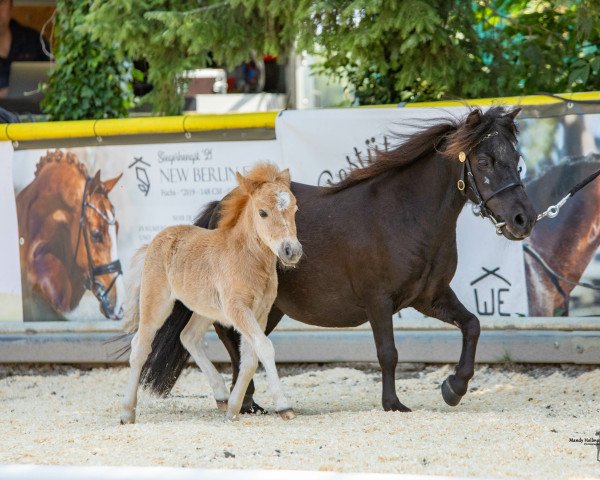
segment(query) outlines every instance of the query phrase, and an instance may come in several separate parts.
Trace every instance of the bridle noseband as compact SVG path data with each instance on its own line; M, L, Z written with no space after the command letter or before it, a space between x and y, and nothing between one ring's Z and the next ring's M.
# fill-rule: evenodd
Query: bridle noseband
M506 224L506 222L499 222L494 216L491 210L487 206L487 202L495 196L507 190L516 186L524 187L521 181L508 183L492 193L485 198L481 194L474 177L468 156L471 150L484 141L498 135L498 131L494 131L486 135L478 142L466 153L462 151L459 154L459 160L462 166L460 178L457 183L457 189L466 195L465 190L466 184L473 193L478 203L474 207L474 212L484 218L489 218L494 225L497 234L502 236L502 229Z
M111 226L116 224L116 218L110 219L97 207L87 201L87 195L92 178L88 177L84 188L77 241L74 257L76 263L81 236L83 236L87 253L88 273L84 278L84 287L92 292L97 299L99 300L103 314L108 317L109 308L108 301L108 295L115 284L117 279L122 273L121 263L118 259L102 265L94 266L93 258L91 254L87 220L85 213L88 207L95 211L107 224ZM101 282L96 279L100 275L116 273L110 285L105 289Z

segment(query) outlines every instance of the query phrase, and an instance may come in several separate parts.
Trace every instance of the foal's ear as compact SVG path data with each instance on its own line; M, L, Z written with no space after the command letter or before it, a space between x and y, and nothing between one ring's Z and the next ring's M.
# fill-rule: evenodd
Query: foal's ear
M522 110L522 108L521 107L517 107L513 109L513 110L506 114L506 117L508 117L512 120L514 121L517 116Z
M280 180L286 184L289 187L291 183L291 176L289 171L289 167L284 170L279 172L278 176Z
M109 193L119 181L123 174L122 172L120 175L111 179L104 181L103 184L107 194L108 193Z
M255 182L246 177L245 177L238 172L236 172L236 178L238 183L240 187L244 192L249 194L253 192L255 190L256 186Z

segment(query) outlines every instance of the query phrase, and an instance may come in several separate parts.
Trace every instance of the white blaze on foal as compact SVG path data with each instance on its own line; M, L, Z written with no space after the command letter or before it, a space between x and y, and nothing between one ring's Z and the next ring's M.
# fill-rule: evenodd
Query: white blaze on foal
M286 210L289 206L291 202L291 198L289 192L282 191L277 194L277 208L281 211L282 211Z

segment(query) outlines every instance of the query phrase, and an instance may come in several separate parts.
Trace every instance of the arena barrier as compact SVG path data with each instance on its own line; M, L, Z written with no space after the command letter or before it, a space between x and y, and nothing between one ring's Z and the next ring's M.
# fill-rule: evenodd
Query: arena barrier
M122 480L130 479L145 480L160 480L167 478L174 480L195 480L199 478L206 480L237 480L242 478L246 480L278 480L284 477L290 480L457 480L466 479L475 480L482 477L465 477L429 475L367 473L353 473L288 470L255 470L174 468L164 467L113 467L95 466L91 467L69 466L8 465L0 467L0 480L30 480L42 478L49 480Z
M556 96L544 95L364 108L234 114L0 125L0 272L0 362L44 362L107 363L125 360L114 357L120 343L107 343L119 330L118 314L104 311L100 300L84 287L72 268L76 249L70 239L77 238L81 217L81 193L87 177L102 185L104 200L113 205L118 229L117 249L90 260L95 266L120 260L125 276L133 251L166 225L191 222L205 203L223 197L235 184L235 170L246 171L254 162L267 160L291 171L294 181L325 186L344 177L350 170L366 164L377 149L389 149L396 141L394 132L410 133L420 121L464 114L468 106L521 105L519 145L527 168L523 178L530 189L531 180L539 178L550 201L555 202L594 167L600 168L600 92ZM567 209L552 221L552 235L516 243L497 236L491 224L475 215L468 204L459 219L458 234L459 265L452 286L467 308L479 316L483 330L476 359L480 362L600 363L600 281L600 181L587 186L578 196L586 207ZM286 319L272 335L279 361L300 362L377 361L370 328L337 330L313 328ZM455 362L460 354L461 338L458 330L407 309L393 318L400 361ZM214 334L207 339L212 360L227 361L228 357ZM584 287L560 283L561 293L557 296L556 275L588 285ZM40 260L39 252L51 251L61 258L50 265ZM57 170L51 181L45 179L48 166Z

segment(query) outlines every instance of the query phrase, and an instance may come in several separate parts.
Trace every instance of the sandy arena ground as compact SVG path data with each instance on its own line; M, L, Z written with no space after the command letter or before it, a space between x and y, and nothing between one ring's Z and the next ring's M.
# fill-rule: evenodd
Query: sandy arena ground
M400 399L414 410L411 414L385 413L380 408L380 376L374 365L363 365L359 368L312 366L280 367L284 384L299 417L286 423L276 415L243 417L239 422L227 423L215 406L208 384L197 369L187 368L169 399L159 399L141 393L137 425L119 426L118 407L126 381L126 368L98 368L89 370L60 367L35 369L0 367L0 464L24 463L92 465L151 465L211 468L292 469L530 478L534 479L567 478L600 478L600 462L596 461L596 446L570 442L569 438L592 437L600 428L600 368L570 367L478 367L469 392L457 408L445 406L438 386L451 371L451 367L411 366L398 372L397 388ZM263 372L257 376L257 400L266 408L272 406Z

